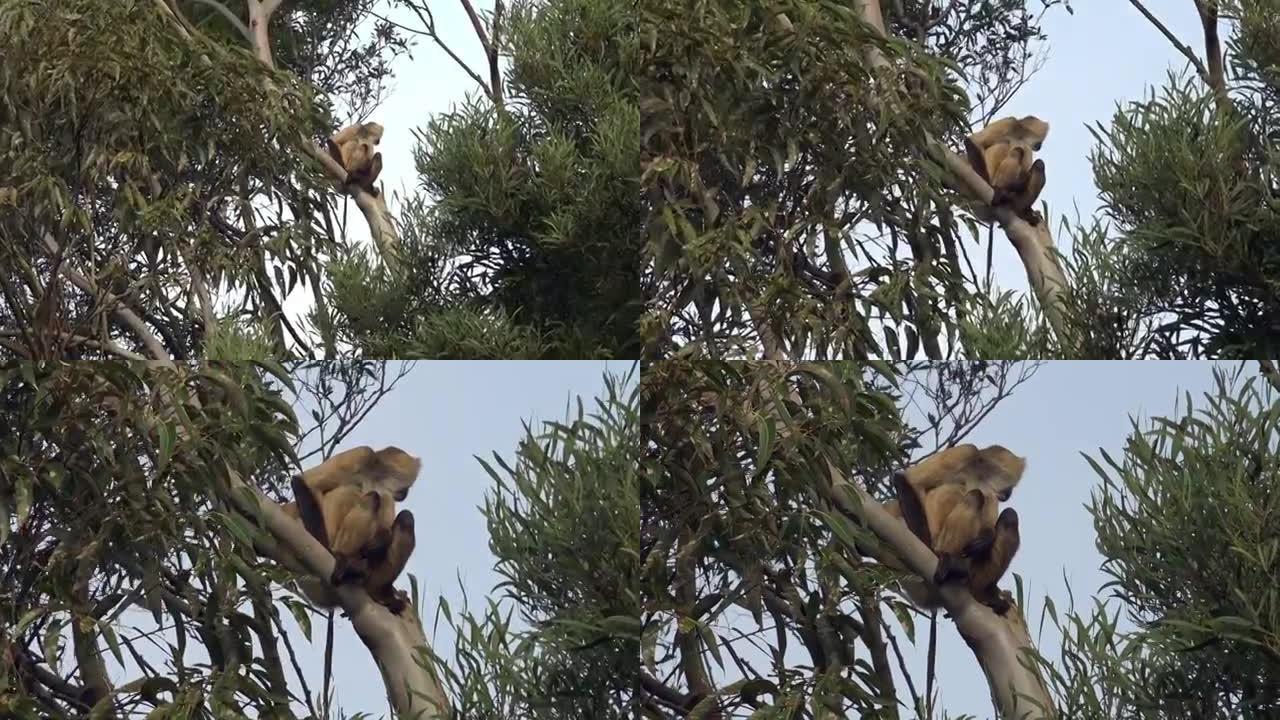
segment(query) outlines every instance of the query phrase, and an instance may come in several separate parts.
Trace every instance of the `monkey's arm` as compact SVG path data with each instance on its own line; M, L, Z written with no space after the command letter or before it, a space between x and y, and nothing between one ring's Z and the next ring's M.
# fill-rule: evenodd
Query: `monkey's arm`
M973 563L971 567L970 588L976 598L1002 616L1008 609L1010 604L1008 599L997 584L1010 567L1012 559L1020 545L1019 523L1016 511L1012 508L1005 508L1001 513L996 525L994 542L988 555Z
M972 137L966 137L964 142L967 157L971 166L984 181L990 182L990 171L987 165L986 157L982 148L975 143Z
M1025 188L1027 180L1027 173L1031 167L1029 150L1023 147L1015 145L1010 147L1008 152L993 173L991 180L993 191L992 205L998 205L1007 203L1019 192Z
M365 446L359 446L334 455L319 465L302 472L301 479L314 495L322 495L342 485L358 484L360 477L360 473L371 466L375 461L376 455L372 448Z
M309 533L327 548L330 547L329 539L321 504L318 498L300 477L296 477L291 481L295 499L295 512Z

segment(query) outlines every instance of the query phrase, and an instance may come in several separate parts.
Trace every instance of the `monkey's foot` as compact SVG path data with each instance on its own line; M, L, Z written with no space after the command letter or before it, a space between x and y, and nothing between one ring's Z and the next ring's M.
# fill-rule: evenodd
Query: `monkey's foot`
M1042 215L1037 211L1033 209L1029 209L1024 213L1022 215L1023 219L1031 226L1038 226L1043 220Z
M409 597L406 591L387 588L386 590L380 591L371 591L370 594L373 600L387 608L393 615L401 615L409 605Z
M339 555L335 556L336 564L330 579L331 583L336 586L348 582L352 582L362 580L366 574L366 569L358 564L354 563L348 558L344 556Z
M409 605L409 598L407 593L402 590L396 590L391 597L386 600L385 605L393 614L398 615L402 614Z
M939 557L938 565L933 578L934 584L940 586L951 581L964 581L968 576L968 567L958 559L947 553L942 553Z
M1012 607L1012 596L1009 592L996 590L990 597L984 599L984 603L1000 616L1005 616Z

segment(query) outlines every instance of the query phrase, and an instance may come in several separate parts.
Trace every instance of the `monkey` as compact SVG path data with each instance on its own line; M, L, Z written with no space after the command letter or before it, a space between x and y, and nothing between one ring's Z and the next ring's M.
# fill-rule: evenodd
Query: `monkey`
M329 547L336 520L326 515L321 507L321 497L341 486L355 487L366 492L374 490L388 492L395 501L403 501L420 472L421 460L392 445L374 452L369 446L359 446L334 455L320 465L304 471L293 480L293 489L304 526L325 546Z
M913 602L924 608L937 608L940 600L933 588L947 582L964 581L977 599L1001 613L1008 611L1009 604L997 586L1019 547L1017 512L1008 507L996 517L998 500L1008 500L1025 469L1025 461L1002 446L994 445L980 450L974 445L966 444L939 451L906 470L893 474L897 500L885 504L885 510L903 521L939 558L932 587L918 579L903 582L903 590ZM889 561L889 566L904 569L897 561Z
M329 153L348 173L345 185L359 185L375 197L380 193L374 184L382 168L382 155L373 149L380 143L384 129L382 125L372 122L347 126L331 137L328 142Z
M335 555L335 568L329 580L334 586L351 581L359 581L374 599L398 614L406 605L405 595L394 590L393 583L402 571L415 545L413 515L408 509L394 515L394 501L405 499L420 470L421 461L393 445L375 452L366 445L340 453L294 478L295 503L285 504L285 512L300 520L310 533ZM320 607L333 607L336 599L330 588L313 579L309 586L299 582L305 595Z
M343 486L326 495L326 500L337 492L341 499L326 505L335 513L345 511L335 524L334 539L335 569L327 584L314 577L299 577L299 588L309 601L319 607L335 607L340 603L332 587L352 579L357 579L374 600L386 606L395 614L400 614L407 605L407 594L394 588L394 582L403 571L416 544L413 513L402 509L389 524L385 519L392 500L385 492L360 493L349 486ZM295 519L301 519L298 506L292 502L283 505L284 512Z
M1034 205L1045 184L1045 166L1042 160L1034 159L1034 152L1040 150L1049 130L1049 123L1031 115L1021 118L1009 117L995 121L978 132L965 138L965 150L970 164L980 176L991 184L993 191L991 206L1009 205L1030 224L1037 225L1042 219L1034 209ZM982 207L974 213L983 222L994 222L995 216L989 207Z

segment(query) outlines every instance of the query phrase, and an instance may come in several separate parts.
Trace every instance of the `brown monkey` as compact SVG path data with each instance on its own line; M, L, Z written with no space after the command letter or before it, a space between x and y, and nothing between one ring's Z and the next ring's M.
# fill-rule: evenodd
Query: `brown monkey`
M1001 591L999 583L1007 572L1020 543L1018 528L1018 512L1007 506L997 519L993 540L986 549L982 550L983 542L964 544L961 556L967 551L968 568L963 564L953 564L952 568L968 571L968 586L975 599L1003 616L1011 607L1009 593ZM938 594L937 576L931 584L913 574L900 580L901 591L917 606L925 610L933 610L942 607L942 599ZM890 552L878 558L889 568L906 571L906 567ZM901 521L902 513L898 501L889 501L883 504L884 510ZM945 533L940 529L940 534L957 533L964 537L963 530L953 527ZM973 520L956 517L957 523L963 525ZM964 575L951 572L952 577L959 579ZM941 557L937 569L943 570ZM942 543L950 543L949 536Z
M379 143L385 128L379 124L370 122L346 127L330 138L328 144L330 155L344 167L348 174L346 184L360 186L376 197L379 193L374 184L382 168L382 156L374 149Z
M971 165L977 173L991 184L993 191L991 206L1009 205L1031 224L1038 224L1042 220L1033 207L1045 184L1045 167L1043 161L1034 159L1034 152L1040 150L1049 130L1049 124L1033 115L1020 118L1009 117L998 120L965 139L966 153ZM995 216L988 207L983 206L974 213L982 222L992 222Z
M285 505L285 511L301 520L311 534L334 554L336 563L330 580L334 585L353 580L359 580L373 598L398 614L405 606L405 595L394 590L393 583L402 571L415 544L413 514L406 509L394 515L394 500L404 500L420 469L421 461L393 445L375 452L366 445L339 453L317 467L305 471L293 480L296 502ZM332 607L337 599L329 589L311 578L313 587L301 585L304 592L316 605Z
M970 443L942 450L894 476L898 502L886 505L886 510L898 517L939 557L934 584L963 579L978 599L999 612L1007 611L1009 606L995 585L1006 571L1019 543L1016 512L1008 508L996 518L998 500L1007 500L1025 470L1025 461L1002 446L994 445L980 450ZM925 607L937 607L937 594L920 582L911 587L904 583L904 589L912 600Z
M365 492L374 491L385 491L396 501L403 501L420 472L421 461L393 445L374 452L369 446L359 446L333 456L320 465L302 472L292 483L303 523L311 533L327 547L335 529L333 525L345 512L333 517L322 511L320 497L339 487L353 487Z

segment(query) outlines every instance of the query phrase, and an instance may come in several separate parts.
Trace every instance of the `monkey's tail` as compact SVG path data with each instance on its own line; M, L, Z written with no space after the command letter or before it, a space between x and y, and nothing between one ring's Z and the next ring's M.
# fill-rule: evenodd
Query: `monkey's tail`
M989 295L991 289L993 258L994 236L994 231L995 221L994 217L988 229L988 243L986 263L986 276L985 283L986 289Z
M335 609L331 608L328 611L323 678L323 711L321 716L325 718L330 717L331 682L332 676L332 659L334 632L334 617Z
M935 674L936 644L936 625L937 609L931 611L927 665L926 692L926 717L933 718L933 703L934 693L933 689Z

